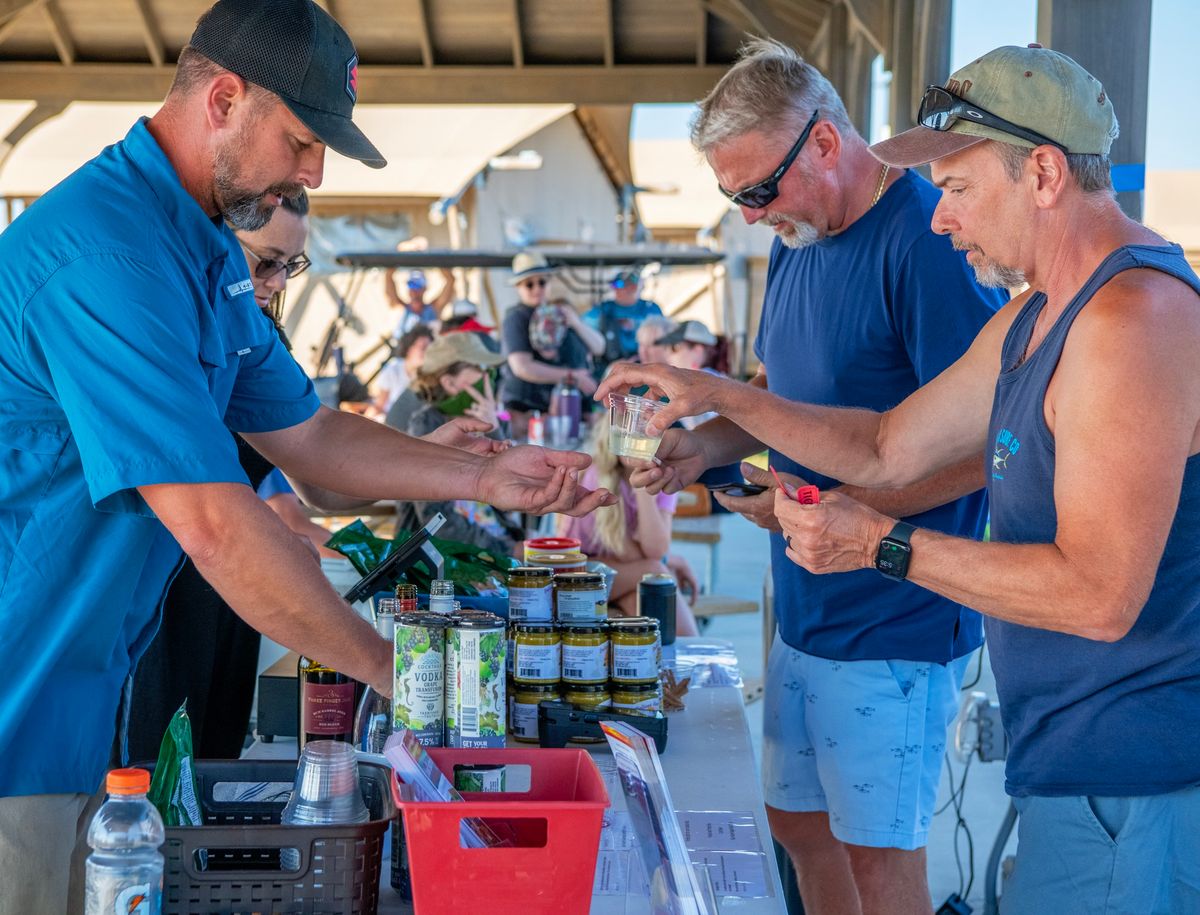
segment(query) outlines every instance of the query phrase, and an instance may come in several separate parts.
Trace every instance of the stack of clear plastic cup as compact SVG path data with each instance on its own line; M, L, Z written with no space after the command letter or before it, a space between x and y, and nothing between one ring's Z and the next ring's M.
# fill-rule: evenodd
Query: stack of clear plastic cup
M339 741L309 741L301 753L292 794L281 816L281 824L307 826L333 824L354 824L368 822L370 815L360 790L356 752L351 744ZM284 847L281 851L281 866L288 871L299 871L300 861L298 850Z
M611 394L609 398L610 438L610 449L616 456L649 461L653 459L663 435L650 436L646 433L646 425L665 406L661 402L633 395Z

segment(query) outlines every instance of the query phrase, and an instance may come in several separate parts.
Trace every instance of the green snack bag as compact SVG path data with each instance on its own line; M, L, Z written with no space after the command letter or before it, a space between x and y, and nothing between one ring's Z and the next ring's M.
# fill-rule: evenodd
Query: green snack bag
M186 702L174 713L163 738L148 797L158 810L166 826L200 826L203 822L195 788L191 726L186 711Z

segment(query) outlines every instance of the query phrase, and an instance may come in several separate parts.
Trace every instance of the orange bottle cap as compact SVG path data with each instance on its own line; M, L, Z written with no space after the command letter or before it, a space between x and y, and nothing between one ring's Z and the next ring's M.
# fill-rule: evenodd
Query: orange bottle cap
M139 768L123 768L111 770L108 774L106 780L106 790L108 794L124 795L148 792L151 782L150 774L147 770Z

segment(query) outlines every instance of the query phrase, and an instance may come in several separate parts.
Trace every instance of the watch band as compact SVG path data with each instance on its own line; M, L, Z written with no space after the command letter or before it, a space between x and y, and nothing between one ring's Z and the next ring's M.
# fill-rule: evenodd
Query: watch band
M916 529L915 525L902 521L898 521L886 538L901 542L905 544L910 544L910 538L912 534Z

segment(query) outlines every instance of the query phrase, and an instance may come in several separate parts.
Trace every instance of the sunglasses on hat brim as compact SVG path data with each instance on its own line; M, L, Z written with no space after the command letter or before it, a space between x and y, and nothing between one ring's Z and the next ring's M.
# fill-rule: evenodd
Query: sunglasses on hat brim
M1065 155L1070 153L1065 146L1043 135L995 115L938 86L929 86L925 91L917 115L917 123L924 128L939 131L948 131L959 119L991 128L1038 145L1050 145L1060 149Z

